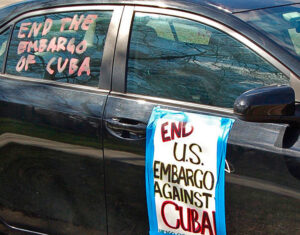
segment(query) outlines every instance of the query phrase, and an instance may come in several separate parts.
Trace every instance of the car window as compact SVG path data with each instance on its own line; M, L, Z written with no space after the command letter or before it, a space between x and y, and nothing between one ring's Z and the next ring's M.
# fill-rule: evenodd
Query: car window
M16 75L35 78L46 79L62 82L92 86L97 88L99 81L101 60L102 58L105 40L112 14L110 11L93 11L89 12L73 12L45 15L29 18L21 21L16 24L9 49L8 60L6 69L6 73Z
M232 107L235 99L241 94L247 90L262 86L274 84L287 84L289 79L278 70L248 48L228 35L209 26L193 21L170 16L144 13L136 13L134 19L131 33L127 75L127 92L132 93L173 99L222 107Z
M295 4L291 5L284 5L279 7L262 9L257 9L257 10L241 12L236 14L235 15L248 23L254 27L258 30L266 35L281 46L290 53L296 58L300 61L300 4Z
M6 50L9 34L10 30L8 30L4 31L4 32L0 34L0 71L2 71L2 68L4 59L4 55Z

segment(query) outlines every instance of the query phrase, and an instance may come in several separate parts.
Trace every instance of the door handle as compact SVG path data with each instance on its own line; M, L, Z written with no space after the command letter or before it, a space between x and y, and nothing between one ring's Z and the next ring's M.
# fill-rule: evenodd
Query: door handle
M146 130L147 124L132 119L122 118L112 118L108 119L105 119L105 124L108 131L114 136L124 139L144 139L146 134Z

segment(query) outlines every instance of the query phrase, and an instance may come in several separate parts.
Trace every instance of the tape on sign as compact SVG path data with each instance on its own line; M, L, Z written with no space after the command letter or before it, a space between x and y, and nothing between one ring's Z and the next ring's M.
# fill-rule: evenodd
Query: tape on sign
M226 234L224 190L226 146L229 132L233 124L233 119L166 110L158 108L154 108L147 127L146 137L146 185L147 201L150 229L150 235L163 234L204 234L215 235Z

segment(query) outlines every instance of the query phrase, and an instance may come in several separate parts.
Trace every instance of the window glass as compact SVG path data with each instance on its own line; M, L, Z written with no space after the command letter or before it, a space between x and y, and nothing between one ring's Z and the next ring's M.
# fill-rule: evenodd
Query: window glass
M148 23L147 21L147 26L149 26L154 29L156 33L159 37L174 41L175 40L174 37L172 33L172 31L168 22L160 22L154 19L153 20L149 19Z
M128 60L127 87L127 92L146 95L224 107L232 107L235 99L241 94L247 90L262 86L274 84L288 84L288 78L256 54L239 42L227 35L211 27L193 21L170 16L142 13L136 13L134 19L131 36Z
M70 83L79 84L97 87L99 81L101 61L104 47L105 40L112 14L112 12L106 12L97 11L93 12L73 12L45 15L26 19L16 24L13 34L12 41L9 50L6 72L10 74L36 78L46 79Z
M191 24L187 24L189 25L179 22L174 22L175 35L176 34L179 42L199 44L208 45L211 35L210 31L205 29L207 28L205 27L203 27L201 28Z
M281 46L290 53L296 58L300 61L300 4L295 4L293 5L283 6L272 8L261 9L257 10L238 13L235 15L250 24L258 30L266 35Z
M4 57L4 53L5 55L8 39L10 30L8 30L4 31L4 32L0 34L0 73L2 70L3 63Z

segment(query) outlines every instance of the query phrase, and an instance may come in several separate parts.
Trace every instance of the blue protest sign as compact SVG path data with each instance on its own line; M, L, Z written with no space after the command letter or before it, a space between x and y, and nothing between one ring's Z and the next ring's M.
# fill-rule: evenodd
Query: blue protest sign
M226 234L224 190L225 184L225 162L227 141L229 133L234 121L233 119L204 115L166 110L158 108L154 108L147 127L146 152L146 185L147 201L150 229L150 235L165 234L204 234L215 235Z

